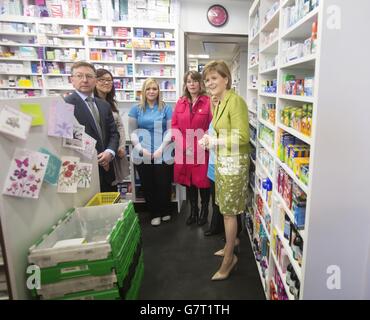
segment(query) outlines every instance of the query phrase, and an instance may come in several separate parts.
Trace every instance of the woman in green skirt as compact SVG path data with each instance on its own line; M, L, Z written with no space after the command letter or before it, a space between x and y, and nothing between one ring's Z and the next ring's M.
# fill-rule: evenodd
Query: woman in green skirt
M237 215L245 212L248 188L249 166L249 128L248 109L244 100L231 89L232 80L230 70L224 61L211 61L205 67L203 73L203 78L207 89L210 94L219 98L219 102L214 111L212 125L216 133L216 137L211 137L206 134L200 144L207 148L215 148L216 154L215 177L216 200L224 219L226 242L225 247L216 253L224 256L221 266L211 279L214 280L222 280L227 279L230 273L237 264L237 257L234 253L234 249L237 231Z

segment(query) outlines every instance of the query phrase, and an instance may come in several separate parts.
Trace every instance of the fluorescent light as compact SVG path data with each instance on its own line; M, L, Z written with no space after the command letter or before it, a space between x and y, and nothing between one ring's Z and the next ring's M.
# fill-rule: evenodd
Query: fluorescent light
M205 59L209 59L209 55L201 55L203 54L196 55L192 54L188 54L188 58L192 58Z

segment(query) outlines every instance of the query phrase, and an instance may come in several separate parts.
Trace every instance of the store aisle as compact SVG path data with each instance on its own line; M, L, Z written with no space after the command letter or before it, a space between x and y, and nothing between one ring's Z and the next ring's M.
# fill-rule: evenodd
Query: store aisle
M169 223L163 223L158 227L151 227L148 213L138 210L140 222L142 227L145 271L140 295L140 299L157 300L186 299L243 300L256 299L260 300L265 298L256 265L247 234L243 232L241 236L241 251L239 256L238 269L232 272L228 280L222 281L211 281L211 276L216 272L222 258L213 256L213 253L224 246L220 236L204 237L203 230L207 229L207 225L202 227L184 225L189 208L184 204L181 213L174 213L173 218Z

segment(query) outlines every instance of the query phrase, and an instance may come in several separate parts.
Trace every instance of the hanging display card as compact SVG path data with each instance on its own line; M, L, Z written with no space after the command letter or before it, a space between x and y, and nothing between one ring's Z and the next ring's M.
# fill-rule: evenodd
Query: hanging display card
M74 105L68 104L59 101L52 104L49 109L48 130L48 135L53 136L62 137L72 139L73 137L74 110Z
M45 174L44 179L47 183L54 185L57 185L58 181L61 164L61 160L55 155L48 150L44 148L39 148L39 152L49 155L49 159Z
M92 164L88 163L79 163L77 169L78 170L77 172L78 188L89 188L91 183L92 171Z
M79 124L75 123L73 125L73 135L72 139L67 138L63 138L63 147L71 148L74 149L79 150L83 150L84 148L83 141L83 137L85 133L85 127Z
M26 149L19 149L17 148L12 159L4 187L3 194L20 197L32 198L37 199L40 191L48 163L49 155Z
M14 108L8 107L6 106L0 110L0 132L25 140L27 139L30 128L31 127L32 117Z
M45 121L44 114L43 112L40 104L25 103L21 103L20 108L21 111L32 116L32 121L31 126L39 126L44 125Z
M92 159L95 151L96 140L90 136L86 133L84 133L83 138L83 150L75 150L82 154L89 159Z
M59 174L58 187L57 191L60 193L77 193L77 183L78 185L77 176L77 169L80 159L76 157L63 156L61 159L62 163Z

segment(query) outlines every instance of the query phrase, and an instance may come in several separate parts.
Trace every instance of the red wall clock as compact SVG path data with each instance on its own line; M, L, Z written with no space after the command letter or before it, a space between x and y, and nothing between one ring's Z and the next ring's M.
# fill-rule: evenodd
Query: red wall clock
M219 27L223 26L227 23L228 19L228 12L222 5L216 4L210 7L207 12L207 17L208 21L212 26Z

